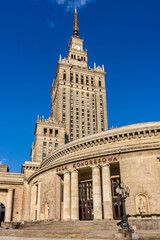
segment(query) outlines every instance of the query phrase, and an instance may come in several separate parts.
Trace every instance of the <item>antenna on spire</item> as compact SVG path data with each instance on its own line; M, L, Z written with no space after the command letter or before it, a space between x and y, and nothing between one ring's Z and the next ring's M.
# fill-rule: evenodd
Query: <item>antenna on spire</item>
M74 24L74 28L73 35L76 37L78 37L79 33L78 23L77 16L77 10L75 7L75 15Z

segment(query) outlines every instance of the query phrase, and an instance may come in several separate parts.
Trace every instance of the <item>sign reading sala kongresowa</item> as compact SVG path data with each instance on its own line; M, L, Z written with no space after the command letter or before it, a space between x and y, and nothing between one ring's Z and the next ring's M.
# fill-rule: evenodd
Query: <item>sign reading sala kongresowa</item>
M85 167L93 165L102 164L109 162L117 162L118 160L116 156L108 156L110 157L97 158L90 160L79 161L72 164L72 167L75 168ZM57 173L65 170L68 170L68 165L62 165L64 166L57 167L56 170ZM70 167L71 169L71 166Z

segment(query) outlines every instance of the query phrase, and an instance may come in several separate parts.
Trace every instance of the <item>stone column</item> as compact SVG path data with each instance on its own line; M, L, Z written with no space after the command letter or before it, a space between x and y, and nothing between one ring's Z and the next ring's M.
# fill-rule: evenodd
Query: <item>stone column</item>
M10 222L11 221L12 213L13 198L13 189L8 189L7 199L7 203L5 215L5 222Z
M64 173L64 190L63 199L64 203L63 208L64 208L63 219L66 220L70 220L71 216L71 195L70 191L71 193L70 182L70 174L68 171Z
M41 182L39 182L38 185L38 194L37 198L38 196L37 207L37 220L40 220L40 203L41 189Z
M104 219L113 219L113 215L112 202L111 183L110 178L110 165L108 164L106 164L102 166L102 177L103 193L103 198L104 214Z
M93 206L94 216L94 220L98 220L102 219L102 206L101 193L101 189L100 172L100 167L98 166L93 166L92 169L92 175L93 191Z
M78 172L75 168L75 170L71 171L71 219L74 220L79 220L79 194L78 189L79 191L78 184Z

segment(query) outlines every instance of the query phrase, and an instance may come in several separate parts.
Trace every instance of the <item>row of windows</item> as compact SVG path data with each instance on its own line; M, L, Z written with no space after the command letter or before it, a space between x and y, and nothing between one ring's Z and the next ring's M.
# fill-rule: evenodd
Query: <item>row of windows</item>
M76 59L80 61L85 61L87 59L85 57L81 56L78 55L78 56L71 54L71 59Z
M86 84L88 87L89 85L94 86L94 79L92 76L89 81L89 77L87 76L84 77L84 75L80 75L80 76L77 74L75 74L75 83L80 84L78 83L82 84ZM74 78L74 75L71 71L70 76L70 82L73 82ZM64 71L63 76L63 80L66 80L66 71ZM100 88L102 86L101 81L101 79L99 79L98 84Z
M58 135L58 131L56 128L55 130L53 129L44 128L44 135L48 135L46 134L50 133L48 134L53 136L53 133L56 138Z

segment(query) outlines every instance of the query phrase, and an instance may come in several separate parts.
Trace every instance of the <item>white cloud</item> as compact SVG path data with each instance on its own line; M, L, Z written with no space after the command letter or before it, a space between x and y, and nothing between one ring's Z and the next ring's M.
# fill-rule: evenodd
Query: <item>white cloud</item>
M2 161L7 161L7 159L6 158L2 158Z
M59 5L65 5L68 12L71 8L72 9L79 8L84 6L90 2L95 1L93 0L50 0L51 2L56 3Z
M2 161L0 161L0 166L2 163Z

